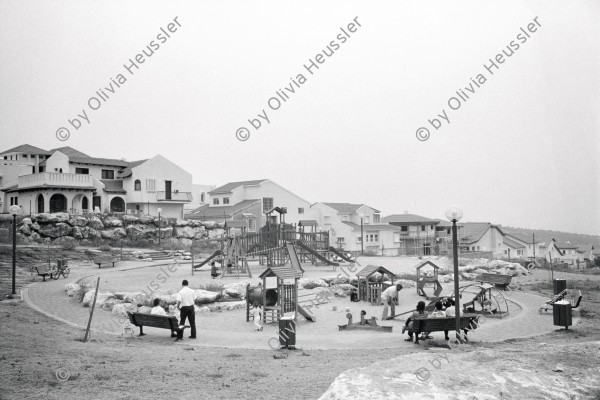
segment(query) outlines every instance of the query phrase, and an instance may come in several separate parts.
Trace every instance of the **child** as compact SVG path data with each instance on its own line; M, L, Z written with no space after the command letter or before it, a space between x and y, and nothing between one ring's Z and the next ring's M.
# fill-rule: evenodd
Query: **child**
M263 327L261 326L260 322L262 318L262 308L258 306L258 302L254 302L253 305L253 309L252 307L251 313L253 317L255 327L255 331L262 331Z
M217 271L217 269L215 261L212 261L210 265L211 265L211 275L213 279L214 279L220 275Z

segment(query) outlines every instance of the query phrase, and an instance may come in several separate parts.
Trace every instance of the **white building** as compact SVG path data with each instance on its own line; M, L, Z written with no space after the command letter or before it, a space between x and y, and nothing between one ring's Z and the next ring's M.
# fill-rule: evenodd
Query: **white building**
M260 179L248 181L230 182L208 192L210 203L197 208L185 214L185 218L216 221L245 220L249 232L253 232L266 224L268 217L271 223L279 223L279 213L265 214L276 207L282 208L287 211L282 218L287 224L297 224L302 220L308 220L313 219L309 202L269 179Z
M2 187L3 211L13 204L21 205L25 213L55 212L84 213L96 210L104 212L119 213L145 214L157 215L159 207L165 217L183 218L183 204L191 202L192 179L191 175L170 161L159 155L147 160L131 162L120 160L91 157L70 147L65 147L45 152L28 144L0 153L1 161L24 162L27 168L16 174L11 170L15 165L0 165L0 173L3 177Z

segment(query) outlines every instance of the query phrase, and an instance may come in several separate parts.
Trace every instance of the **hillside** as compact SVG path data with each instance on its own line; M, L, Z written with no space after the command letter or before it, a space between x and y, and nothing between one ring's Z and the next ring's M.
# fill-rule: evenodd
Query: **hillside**
M595 248L600 248L600 236L583 234L571 233L549 230L521 228L506 226L501 226L501 228L505 233L516 232L528 235L535 234L535 238L536 242L548 242L553 238L560 242L569 242L572 244L581 246L590 245L599 246Z

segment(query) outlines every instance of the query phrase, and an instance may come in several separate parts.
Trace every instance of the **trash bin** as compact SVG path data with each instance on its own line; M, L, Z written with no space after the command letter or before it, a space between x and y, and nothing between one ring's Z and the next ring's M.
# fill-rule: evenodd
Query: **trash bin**
M572 307L570 302L565 300L561 300L553 304L553 320L555 326L564 326L567 330L572 324Z
M293 318L289 317L282 317L279 321L279 338L281 346L287 348L295 348L296 340L296 323Z
M564 279L555 279L553 280L554 288L554 295L556 295L560 293L564 290L567 289L566 280Z

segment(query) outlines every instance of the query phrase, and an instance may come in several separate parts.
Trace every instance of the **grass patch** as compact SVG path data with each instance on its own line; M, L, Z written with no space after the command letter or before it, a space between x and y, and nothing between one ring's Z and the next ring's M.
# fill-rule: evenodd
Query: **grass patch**
M280 354L274 354L273 357L275 359L286 359L288 358L288 354L282 353Z
M269 376L268 374L263 372L259 372L253 371L252 374L252 376L261 378L265 378Z
M224 375L219 373L216 373L212 374L207 374L206 376L209 378L216 379L223 378Z
M231 353L227 354L223 357L234 358L242 357L242 355L235 353Z

